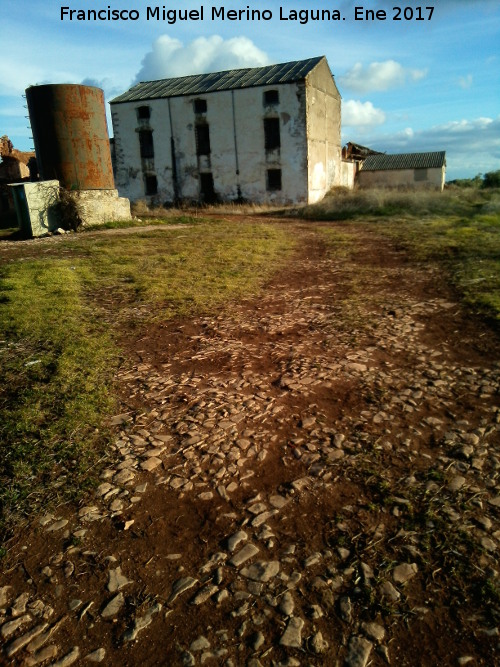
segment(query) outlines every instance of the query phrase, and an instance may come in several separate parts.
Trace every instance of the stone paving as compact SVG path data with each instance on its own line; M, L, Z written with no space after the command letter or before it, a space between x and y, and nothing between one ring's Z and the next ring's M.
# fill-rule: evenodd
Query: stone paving
M417 301L408 283L429 280L410 268L388 268L374 277L384 298L361 303L359 316L348 326L339 326L347 304L339 295L346 266L328 255L319 260L302 259L294 270L316 278L291 288L285 275L267 289L258 302L236 304L228 313L196 320L193 335L179 328L179 337L189 343L166 362L145 358L122 369L118 378L124 398L123 412L110 420L117 433L112 458L92 499L74 514L65 509L39 518L37 532L44 531L49 558L26 571L24 588L0 579L0 638L5 664L61 667L74 664L217 665L240 667L345 665L349 667L418 664L400 648L403 624L434 615L433 596L440 600L453 577L447 571L429 573L426 545L438 525L467 536L477 550L477 568L495 580L498 555L500 368L496 360L463 364L443 337L439 348L426 342L426 321L449 318L458 305L439 296ZM217 529L199 554L179 536L161 556L166 564L158 584L127 557L142 532L160 530L143 522L136 533L141 507L151 495L165 492L182 508L215 507ZM475 609L470 621L470 652L458 652L449 663L438 655L422 664L486 665L498 650L498 625ZM406 527L423 502L428 511L425 522Z

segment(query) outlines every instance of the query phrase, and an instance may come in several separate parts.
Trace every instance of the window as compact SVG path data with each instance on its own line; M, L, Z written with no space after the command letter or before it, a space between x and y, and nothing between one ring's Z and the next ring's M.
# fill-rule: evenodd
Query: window
M268 169L267 172L267 190L270 191L282 190L281 169Z
M150 130L142 130L139 132L140 152L141 158L154 158L153 132Z
M414 181L427 181L428 177L427 168L416 168L418 169L414 169Z
M272 150L280 147L280 135L279 118L265 118L264 121L265 147L266 150Z
M263 102L264 106L274 105L279 104L279 94L278 90L267 90L269 91L264 91L263 98Z
M157 179L156 175L145 175L144 179L145 181L145 195L153 195L157 194L158 190L158 186Z
M195 125L195 129L196 147L197 155L210 155L210 145L209 126L206 124Z
M151 110L149 106L142 106L137 108L137 116L138 120L149 120L151 115Z
M195 100L194 101L194 111L196 114L200 114L208 112L207 111L207 101L203 99L197 99Z

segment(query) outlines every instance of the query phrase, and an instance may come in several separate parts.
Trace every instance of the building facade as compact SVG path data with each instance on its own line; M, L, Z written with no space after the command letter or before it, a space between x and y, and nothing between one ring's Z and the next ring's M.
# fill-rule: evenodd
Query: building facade
M114 135L115 179L119 193L133 201L141 199L162 204L183 201L201 202L246 200L256 202L295 203L312 203L321 199L330 188L341 183L341 99L326 59L319 57L271 66L237 70L140 83L110 102Z

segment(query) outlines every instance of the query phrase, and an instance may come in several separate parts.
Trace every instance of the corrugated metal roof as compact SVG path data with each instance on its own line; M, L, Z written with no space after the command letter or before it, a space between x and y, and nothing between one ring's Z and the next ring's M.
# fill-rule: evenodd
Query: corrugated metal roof
M110 104L189 95L199 95L217 91L296 82L304 79L307 75L325 56L262 67L240 69L144 82L137 84L121 95L112 100Z
M415 153L395 154L381 154L371 155L366 158L362 165L361 170L366 171L391 170L427 168L440 168L445 165L445 151L440 151L436 152Z

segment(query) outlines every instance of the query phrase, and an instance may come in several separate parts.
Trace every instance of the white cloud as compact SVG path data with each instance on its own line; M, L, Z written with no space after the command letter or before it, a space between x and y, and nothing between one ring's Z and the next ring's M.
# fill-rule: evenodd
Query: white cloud
M386 118L385 114L382 110L375 108L371 102L363 102L355 100L350 100L342 103L342 116L343 126L367 129L384 123Z
M99 88L103 90L107 99L109 99L122 93L123 91L123 85L117 85L116 80L109 77L106 77L102 79L96 79L88 77L81 81L81 85L89 86L93 86Z
M187 44L183 44L180 40L172 38L167 35L162 35L153 43L151 51L147 53L142 62L141 68L136 77L135 82L188 75L228 69L262 66L269 63L268 56L249 39L245 37L236 37L225 40L221 37L216 35L207 38L201 37Z
M388 60L383 62L373 62L365 68L361 63L357 63L344 75L339 77L339 82L341 86L362 94L369 92L381 91L385 91L391 88L402 87L407 81L417 81L425 77L428 71L424 70L404 68L401 64L393 60Z
M484 117L454 121L422 130L414 130L410 128L391 134L384 134L371 132L361 133L359 137L351 134L342 141L358 141L376 150L391 153L416 152L445 150L447 159L447 179L470 177L476 174L500 169L500 116L494 119Z

